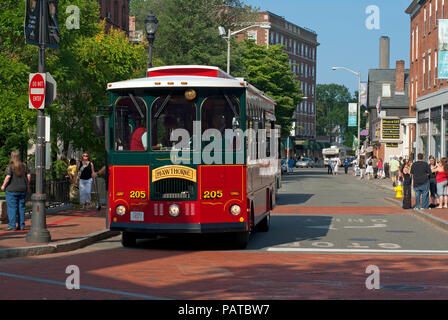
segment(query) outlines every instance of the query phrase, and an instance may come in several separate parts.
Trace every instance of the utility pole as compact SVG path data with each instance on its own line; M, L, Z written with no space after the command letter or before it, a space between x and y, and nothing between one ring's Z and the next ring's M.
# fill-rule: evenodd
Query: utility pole
M51 237L49 232L46 227L45 205L46 195L43 188L45 164L45 118L44 109L37 109L37 127L36 131L37 135L37 140L35 153L36 155L36 189L31 198L33 203L33 208L31 220L31 228L26 237L27 242L47 243L51 241ZM39 25L39 56L38 73L45 73L45 56L46 36L48 16L48 7L47 0L42 0L38 2L40 6L39 9L40 14Z

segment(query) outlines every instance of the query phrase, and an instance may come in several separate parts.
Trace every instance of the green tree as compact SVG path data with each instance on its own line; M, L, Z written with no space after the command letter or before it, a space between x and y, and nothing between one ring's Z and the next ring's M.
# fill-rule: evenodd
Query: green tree
M292 117L295 109L301 100L299 81L294 78L289 65L289 58L281 45L271 45L267 48L263 45L256 45L254 41L246 41L244 44L243 61L245 65L245 69L242 75L253 85L264 92L271 97L277 102L276 109L276 115L277 121L282 127L282 137L288 136L292 126Z
M316 129L317 135L325 135L330 136L341 135L345 137L345 145L352 147L353 141L353 137L357 135L357 127L348 127L348 103L357 103L357 92L352 96L346 86L334 84L318 84L316 87ZM366 118L361 116L361 129L365 127Z
M104 145L103 141L93 135L92 120L96 105L108 103L107 83L115 81L144 76L146 67L146 48L142 45L131 44L123 32L115 31L105 34L103 25L99 20L99 6L97 0L59 0L59 12L60 44L58 49L46 49L46 71L51 73L57 82L58 97L53 104L44 111L52 117L51 134L54 145L57 140L63 142L65 153L70 142L77 148L100 153ZM0 0L1 11L0 16L0 96L2 103L0 110L0 164L5 163L5 157L13 149L25 149L29 138L35 133L36 110L28 110L28 73L38 71L38 46L25 45L23 26L25 7L25 1L14 2L9 0ZM66 10L70 4L79 7L80 29L66 29L65 22L69 15Z
M238 0L134 0L131 3L131 13L136 16L137 29L144 30L143 21L149 13L155 14L159 22L154 44L154 56L162 60L164 64L169 65L193 64L217 66L226 71L227 53L227 44L225 40L219 37L218 27L222 26L227 30L234 30L242 25L246 26L256 21L257 14L250 6L246 6ZM242 67L241 56L238 51L231 50L231 74ZM232 39L232 49L236 45Z

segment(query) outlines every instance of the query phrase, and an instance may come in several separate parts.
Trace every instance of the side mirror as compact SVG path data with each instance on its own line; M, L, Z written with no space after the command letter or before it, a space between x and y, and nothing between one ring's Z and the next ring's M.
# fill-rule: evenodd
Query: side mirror
M94 132L96 136L104 136L105 134L105 120L103 115L95 115L94 120Z

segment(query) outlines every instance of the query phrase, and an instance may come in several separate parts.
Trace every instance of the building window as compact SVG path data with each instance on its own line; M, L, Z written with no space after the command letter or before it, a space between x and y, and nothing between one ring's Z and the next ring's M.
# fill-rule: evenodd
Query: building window
M437 84L438 72L438 58L437 51L434 51L434 88Z
M436 0L435 3L435 19L434 28L437 28L438 11L438 1L440 0Z
M422 91L426 90L425 89L426 73L425 67L426 63L425 59L426 60L423 56L423 72L422 87Z
M428 89L430 89L431 85L431 56L432 55L428 54Z
M424 9L424 28L423 32L424 31L423 35L425 38L426 34L426 6Z
M431 31L432 23L432 4L430 1L429 8L429 26L428 33L432 32Z
M126 10L125 6L122 6L122 28L125 30L127 30L126 21Z
M119 18L118 9L119 11L118 6L118 1L115 1L114 4L114 15L113 20L116 25L119 25Z
M382 97L391 97L391 87L390 83L383 83L382 86Z
M415 56L415 60L419 59L418 58L418 45L419 41L418 32L418 26L416 26L416 38L415 36L416 42Z

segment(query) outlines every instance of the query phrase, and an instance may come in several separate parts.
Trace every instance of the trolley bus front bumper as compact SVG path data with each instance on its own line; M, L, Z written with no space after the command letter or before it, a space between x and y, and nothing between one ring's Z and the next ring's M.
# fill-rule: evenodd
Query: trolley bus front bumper
M187 233L214 233L237 232L243 232L248 230L247 222L236 222L214 223L202 223L204 224L197 223L185 224L181 223L175 224L147 223L124 223L112 222L110 225L110 231L117 231L141 233L162 234Z

